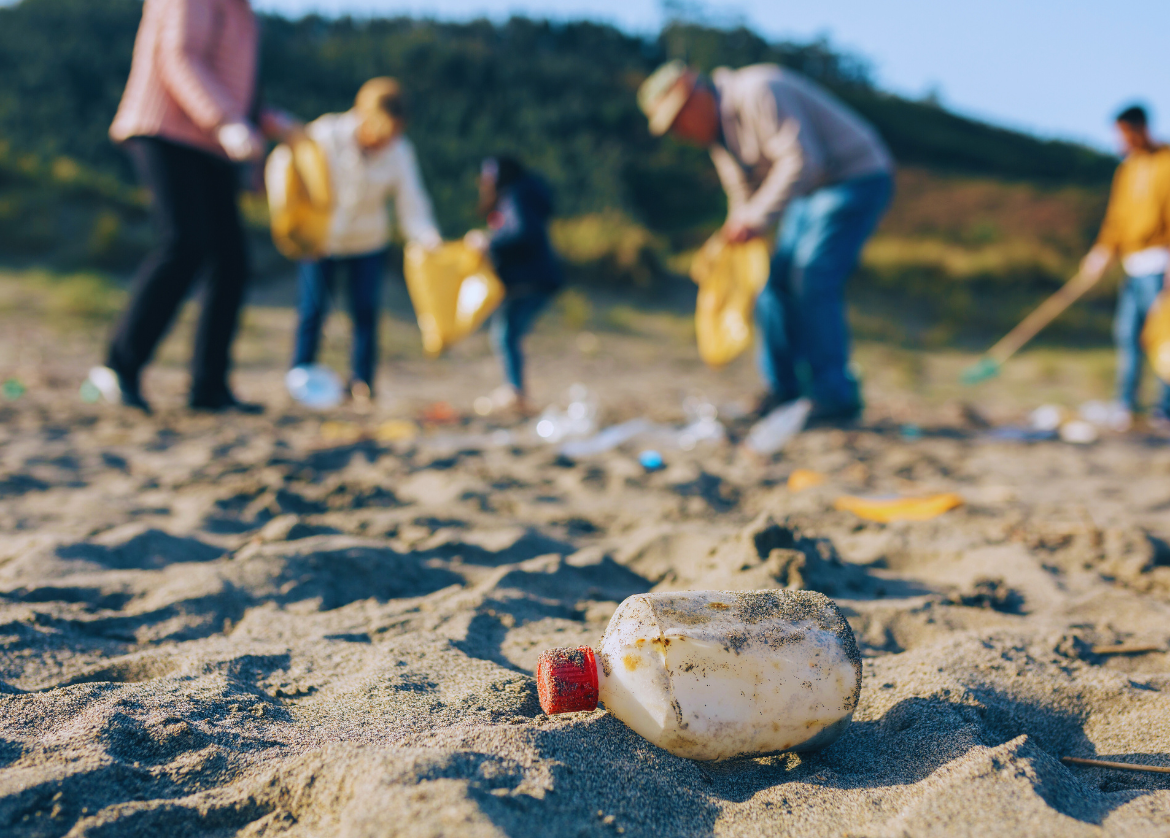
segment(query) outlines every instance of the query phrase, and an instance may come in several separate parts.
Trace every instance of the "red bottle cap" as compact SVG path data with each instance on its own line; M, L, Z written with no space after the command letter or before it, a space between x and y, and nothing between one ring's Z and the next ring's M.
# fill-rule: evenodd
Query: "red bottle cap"
M593 650L588 647L558 648L544 651L539 657L536 675L540 705L547 715L563 713L595 710L598 704L598 680L596 660Z

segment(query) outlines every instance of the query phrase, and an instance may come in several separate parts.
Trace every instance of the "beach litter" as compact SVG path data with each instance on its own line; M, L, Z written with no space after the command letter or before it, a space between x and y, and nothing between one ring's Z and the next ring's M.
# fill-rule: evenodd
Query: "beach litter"
M343 400L345 391L341 379L330 367L319 364L295 366L286 373L285 380L287 391L295 401L311 409L326 410L337 407Z
M460 418L459 414L451 404L445 401L439 401L427 405L420 413L420 421L427 425L447 425L459 423Z
M598 455L614 449L651 431L655 426L646 419L638 418L620 424L611 426L592 436L585 439L570 440L561 446L560 453L571 459ZM538 434L541 429L538 424Z
M846 731L861 693L861 659L851 628L836 604L822 594L806 590L771 590L763 591L699 591L640 594L624 599L613 615L596 652L588 647L550 649L541 654L536 670L540 705L547 715L594 710L601 701L608 712L655 745L683 758L709 761L783 751L810 751L828 746Z
M825 484L828 481L825 475L815 471L807 469L798 468L791 472L787 481L787 487L790 492L798 492Z
M778 407L758 422L750 429L744 444L747 449L759 455L769 455L781 451L789 441L803 430L812 407L811 400L801 398Z
M638 456L638 460L641 466L648 472L658 471L664 468L664 460L660 452L653 450L644 450Z
M598 407L596 398L584 384L576 383L569 388L567 394L567 404L563 406L551 405L542 412L533 425L537 437L550 444L556 444L566 439L588 437L596 432Z
M0 392L6 400L14 401L22 397L26 392L26 387L22 382L15 378L8 378L0 388Z
M1127 771L1166 774L1170 774L1170 767L1137 764L1073 757L1062 757L1061 762L1068 765L1077 765Z
M883 523L899 521L925 521L939 516L950 510L961 506L964 502L961 496L955 493L943 493L921 497L867 497L847 495L838 498L834 505L835 509L850 512L866 520Z
M409 441L418 436L420 431L418 425L409 420L398 419L383 422L376 429L374 435L377 440L383 442L390 442Z

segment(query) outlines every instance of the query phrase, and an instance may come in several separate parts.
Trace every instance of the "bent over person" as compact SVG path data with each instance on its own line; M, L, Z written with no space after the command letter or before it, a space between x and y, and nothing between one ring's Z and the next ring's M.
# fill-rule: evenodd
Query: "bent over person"
M767 389L757 409L761 413L806 394L813 400L812 421L849 422L858 419L863 408L859 385L849 368L850 338L845 312L844 286L858 262L860 251L888 206L892 193L892 158L874 129L833 96L807 78L775 65L756 65L737 70L718 69L708 78L676 60L660 67L643 84L637 97L653 135L672 133L682 139L709 149L729 202L729 214L722 232L727 241L738 242L767 234L779 221L778 240L768 283L759 296L755 311L760 337L760 367Z
M258 411L258 406L238 402L228 384L230 353L249 270L244 234L237 208L237 172L234 164L260 157L264 144L260 126L274 136L291 128L291 120L273 111L254 114L258 38L257 21L247 0L146 0L135 43L130 76L109 135L127 150L151 196L152 213L160 241L139 268L133 284L130 301L112 336L106 366L91 371L90 380L108 400L150 412L140 386L140 376L196 278L206 274L206 286L195 341L189 406L196 409Z

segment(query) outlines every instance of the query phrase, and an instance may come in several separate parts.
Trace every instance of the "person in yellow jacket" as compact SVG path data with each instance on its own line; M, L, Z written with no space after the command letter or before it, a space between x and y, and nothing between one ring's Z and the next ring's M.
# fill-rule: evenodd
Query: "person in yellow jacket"
M373 393L377 346L379 293L391 228L387 202L394 198L396 224L406 239L432 248L441 242L430 201L422 179L413 145L405 135L405 109L398 81L383 76L367 81L357 93L354 108L344 113L325 114L305 127L306 134L318 145L327 164L332 203L330 223L322 258L300 262L298 322L292 367L314 363L335 275L340 269L348 272L350 309L354 328L350 393L358 401L366 401Z
M1117 399L1112 424L1118 430L1127 430L1137 409L1143 358L1140 335L1149 310L1165 284L1170 265L1170 146L1156 142L1150 135L1147 112L1140 106L1132 106L1118 114L1116 125L1125 155L1115 174L1107 211L1096 244L1082 262L1082 271L1101 277L1114 258L1120 259L1126 275L1120 294L1115 318L1114 335L1117 347ZM1170 386L1162 382L1158 403L1150 415L1156 425L1170 421Z

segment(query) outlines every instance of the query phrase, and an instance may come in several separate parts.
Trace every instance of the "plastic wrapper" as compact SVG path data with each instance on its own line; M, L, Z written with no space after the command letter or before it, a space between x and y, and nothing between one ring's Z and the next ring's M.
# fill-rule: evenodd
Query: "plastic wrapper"
M770 270L770 257L766 241L757 238L744 243L730 244L717 235L707 241L692 262L691 276L699 287L696 309L696 334L700 355L708 365L718 368L732 361L751 345L753 334L753 311L756 298L767 282Z
M1162 291L1156 299L1147 316L1141 337L1143 346L1155 375L1165 383L1170 384L1170 289Z
M433 249L427 249L415 243L407 246L404 268L405 279L422 335L424 351L434 357L475 331L498 306L504 297L506 289L494 272L486 255L458 241L445 243Z
M286 257L293 260L312 259L322 257L332 221L332 198L327 162L321 148L308 137L303 136L293 142L277 146L269 156L265 168L265 184L268 198L271 232L275 246Z

